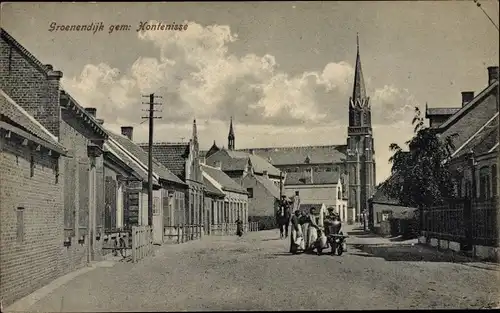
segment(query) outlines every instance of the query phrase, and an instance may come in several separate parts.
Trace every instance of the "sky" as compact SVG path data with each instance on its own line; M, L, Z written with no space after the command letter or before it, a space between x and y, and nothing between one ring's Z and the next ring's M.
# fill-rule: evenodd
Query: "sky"
M227 146L228 122L233 117L237 148L346 144L349 96L352 92L357 32L359 40L363 72L371 105L377 167L377 183L382 181L390 174L389 143L402 144L413 136L411 122L415 107L460 107L462 90L479 92L487 86L487 66L498 66L498 31L473 1L323 2L314 2L106 3L2 3L0 25L42 62L63 72L62 87L83 106L97 108L97 117L104 119L106 128L119 132L120 126L134 126L134 142L147 142L148 129L144 119L147 99L141 96L153 93L160 96L154 136L156 142L175 142L189 140L194 118L197 122L201 149L208 149L214 141L220 146ZM103 22L103 31L50 31L50 25L77 25ZM159 23L183 25L182 30L137 30L142 23ZM481 1L482 6L498 26L498 1ZM109 32L110 25L127 25L126 29Z

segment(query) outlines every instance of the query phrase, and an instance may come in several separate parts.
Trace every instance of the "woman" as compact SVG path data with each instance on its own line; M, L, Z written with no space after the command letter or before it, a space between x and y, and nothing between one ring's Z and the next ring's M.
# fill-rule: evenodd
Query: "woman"
M299 250L304 250L304 243L302 231L299 218L300 216L300 211L296 210L291 218L291 228L290 253L296 254Z
M309 235L308 237L309 231L308 233L310 224L309 220L310 220L306 211L300 211L300 215L299 222L301 226L302 233L304 236L304 248L305 246L306 250L309 245L308 241Z
M316 242L318 238L318 233L319 227L317 223L316 210L314 207L311 207L308 215L307 216L308 231L307 234L306 246L308 251L313 251L316 245Z

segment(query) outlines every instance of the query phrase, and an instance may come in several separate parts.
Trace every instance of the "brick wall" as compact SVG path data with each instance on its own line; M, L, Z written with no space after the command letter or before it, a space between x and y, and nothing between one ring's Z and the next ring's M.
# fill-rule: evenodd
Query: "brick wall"
M59 72L47 70L40 62L27 53L24 49L12 44L10 38L2 31L0 42L0 86L9 96L29 113L33 116L46 128L56 136L59 136L59 121L60 117L59 100L59 80L63 74Z
M35 152L27 146L22 146L20 142L6 141L2 137L0 144L0 207L1 217L0 240L0 293L4 301L4 305L8 305L65 273L66 268L59 262L66 249L63 245L64 236L63 231L63 195L64 176L61 172L56 183L55 163L60 161L48 155L47 151ZM19 224L23 224L22 231L24 235L23 241L18 241L18 230ZM18 220L18 207L23 207L22 220ZM30 155L33 155L34 172L31 178L31 165Z

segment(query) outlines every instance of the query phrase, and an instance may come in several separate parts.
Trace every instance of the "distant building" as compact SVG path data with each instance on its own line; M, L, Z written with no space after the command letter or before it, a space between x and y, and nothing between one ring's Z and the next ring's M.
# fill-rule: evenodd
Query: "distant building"
M248 196L247 191L231 178L227 175L219 168L202 164L201 166L203 178L212 191L212 194L224 194L224 198L214 199L212 201L210 216L213 221L213 225L219 225L225 223L235 223L237 219L242 220L245 224L248 219Z
M185 212L177 212L169 222L171 226L180 224L203 225L207 222L208 216L206 215L204 202L205 190L200 164L199 147L196 120L193 123L192 137L189 142L171 143L154 143L153 148L153 157L188 185L188 192L186 198L186 208ZM148 151L148 144L142 143L138 145L146 151Z
M298 191L301 204L320 203L325 204L327 208L332 206L338 214L340 214L342 220L351 223L354 221L354 210L347 207L347 200L343 195L343 191L342 180L341 175L335 172L323 172L305 171L301 173L296 172L288 173L284 184L285 194L289 198L294 196Z

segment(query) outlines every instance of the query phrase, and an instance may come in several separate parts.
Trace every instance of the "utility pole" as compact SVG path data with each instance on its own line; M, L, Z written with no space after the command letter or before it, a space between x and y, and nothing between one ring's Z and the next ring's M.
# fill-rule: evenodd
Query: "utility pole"
M155 96L153 92L152 94L143 96L144 97L149 97L149 102L143 104L149 104L149 109L142 111L148 111L149 115L141 118L149 120L149 133L148 156L149 156L148 163L148 225L151 226L153 225L152 219L153 221L153 157L152 153L153 143L153 135L154 119L161 118L153 115L155 111L162 112L153 108L157 105L162 105L159 103L154 103L155 98L162 98L159 96Z

